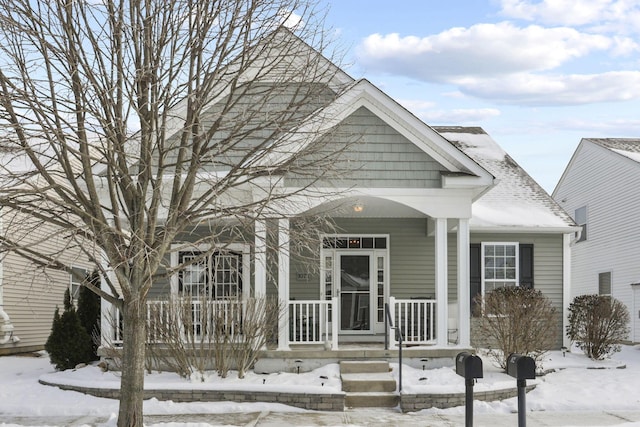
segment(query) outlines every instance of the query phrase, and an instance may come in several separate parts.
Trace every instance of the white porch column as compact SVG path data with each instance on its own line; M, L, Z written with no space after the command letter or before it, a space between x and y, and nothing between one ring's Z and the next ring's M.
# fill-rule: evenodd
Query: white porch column
M447 267L447 218L436 218L435 243L435 274L436 296L437 312L436 335L436 343L440 346L447 346L448 342L448 307L447 282L448 278Z
M255 220L255 236L254 255L255 263L254 294L256 298L260 298L266 295L266 280L267 275L266 268L266 250L267 246L266 241L266 222L263 220Z
M115 336L115 328L119 323L116 317L117 312L116 307L109 302L105 298L101 298L101 314L100 318L101 336L101 346L110 346ZM115 274L109 266L106 254L102 251L101 256L102 271L107 271L108 279L115 283ZM112 293L105 279L101 277L100 289L105 292Z
M280 219L278 225L278 234L279 238L278 245L278 289L279 301L285 305L284 314L280 317L278 339L278 350L289 350L289 301L290 297L289 292L289 274L290 268L289 237L290 225L288 219Z
M469 250L470 245L469 230L469 220L465 218L460 218L459 221L457 237L457 264L458 292L457 296L458 302L458 345L468 347L470 346L470 288L469 265L470 261Z

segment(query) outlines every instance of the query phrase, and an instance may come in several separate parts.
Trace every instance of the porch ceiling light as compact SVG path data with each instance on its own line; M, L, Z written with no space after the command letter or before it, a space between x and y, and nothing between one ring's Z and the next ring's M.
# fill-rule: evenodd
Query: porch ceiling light
M362 204L358 203L354 205L353 204L353 208L354 212L359 213L363 212L364 208L364 206Z

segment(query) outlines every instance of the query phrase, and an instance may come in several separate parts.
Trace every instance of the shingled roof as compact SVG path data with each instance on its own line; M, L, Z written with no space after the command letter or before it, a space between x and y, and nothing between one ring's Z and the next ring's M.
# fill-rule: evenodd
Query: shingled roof
M636 138L584 138L583 141L588 141L610 150L637 162L640 163L640 139Z
M532 177L527 174L481 127L434 127L442 136L496 177L497 184L472 204L473 216L469 225L476 230L485 228L489 231L504 228L504 231L525 229L533 231L559 231L576 225L572 219Z

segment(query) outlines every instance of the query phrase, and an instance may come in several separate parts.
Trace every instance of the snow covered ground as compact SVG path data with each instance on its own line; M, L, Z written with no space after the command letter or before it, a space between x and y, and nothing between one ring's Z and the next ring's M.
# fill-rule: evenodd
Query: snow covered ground
M543 364L544 369L556 371L536 379L537 387L527 395L527 410L532 411L559 412L584 411L640 411L640 346L626 346L609 360L598 362L590 361L579 352L567 353L565 358L561 352L551 352ZM112 420L106 425L112 424L117 410L117 401L89 396L39 384L38 378L73 385L85 385L104 387L118 387L118 373L103 373L94 365L73 371L55 372L47 357L6 356L0 358L0 426L7 427L2 421L22 417L94 416ZM248 374L245 379L239 380L233 371L226 380L213 375L204 382L190 382L170 373L155 373L147 376L146 384L155 388L201 388L254 389L259 390L332 392L341 389L337 364L305 374L285 373L266 375ZM163 402L152 399L145 402L144 411L146 415L239 413L250 412L305 412L304 410L271 403L198 402L186 403ZM449 368L424 371L403 366L403 387L405 392L464 392L464 380ZM515 380L491 365L490 360L484 359L484 378L479 380L475 387L477 391L515 386ZM475 402L474 414L511 414L517 410L517 398L496 402ZM425 415L442 414L464 414L464 407L446 409L431 409L420 412ZM623 426L640 426L640 423L627 423ZM397 364L393 369L397 376Z

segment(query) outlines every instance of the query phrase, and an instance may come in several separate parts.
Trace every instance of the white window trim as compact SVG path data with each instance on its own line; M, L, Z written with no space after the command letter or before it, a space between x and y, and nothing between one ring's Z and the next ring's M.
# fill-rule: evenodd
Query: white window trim
M491 279L488 281L513 281L516 287L520 286L519 280L520 266L519 242L481 242L481 294L484 298L486 289L485 282L486 284L485 271L485 247L488 246L502 245L504 246L511 245L515 246L515 256L516 260L515 267L515 279Z
M76 282L74 278L74 275L70 273L69 276L69 283L68 287L71 299L71 300L76 305L79 297L80 288L82 285L82 281ZM71 267L72 270L80 270L84 271L85 277L89 274L89 269L83 266L73 265ZM73 288L74 283L78 285L78 295L74 297Z
M249 299L251 286L250 244L232 243L217 247L212 250L212 246L208 244L189 245L188 243L171 244L171 249L170 262L172 267L178 266L179 252L195 251L200 252L229 251L242 254L242 291L241 300L246 302ZM170 277L171 295L178 295L179 283L179 278L178 271Z
M612 297L613 295L613 272L610 268L609 270L603 270L598 272L597 275L597 294L603 296L607 296ZM600 291L600 275L605 273L609 273L610 275L610 293L608 294L601 294Z

